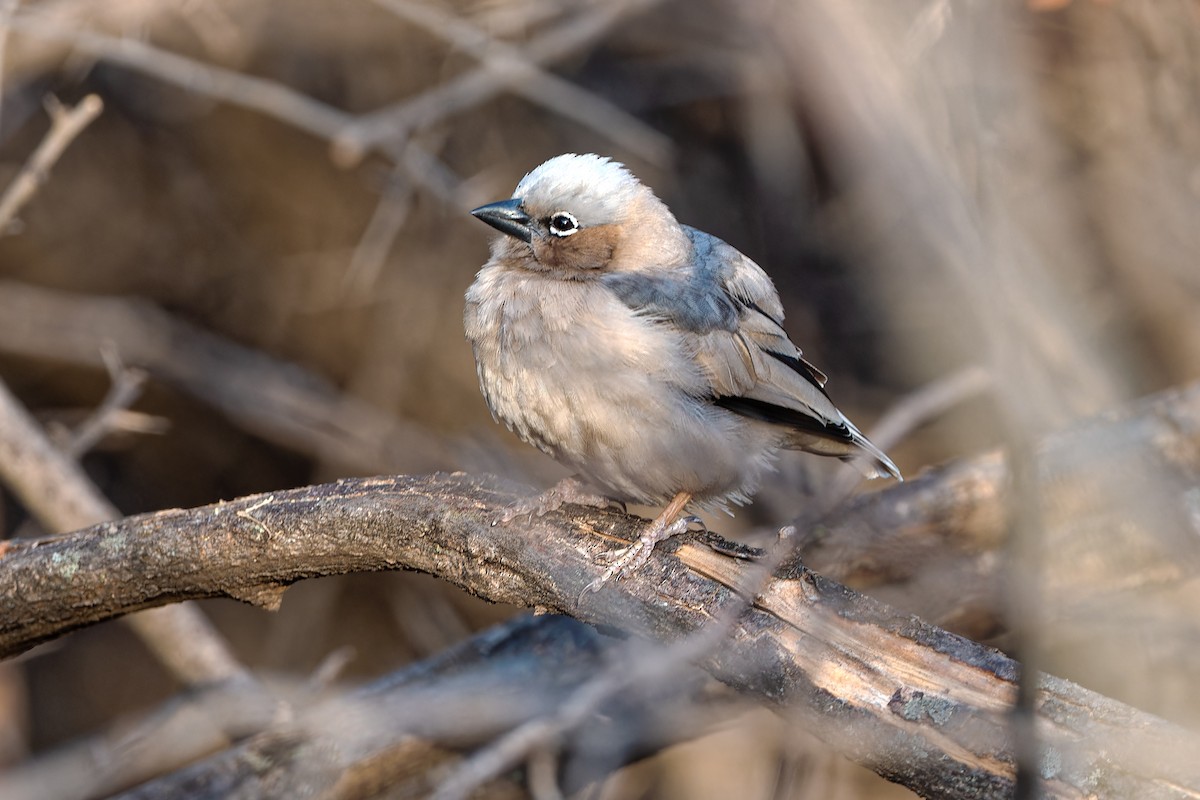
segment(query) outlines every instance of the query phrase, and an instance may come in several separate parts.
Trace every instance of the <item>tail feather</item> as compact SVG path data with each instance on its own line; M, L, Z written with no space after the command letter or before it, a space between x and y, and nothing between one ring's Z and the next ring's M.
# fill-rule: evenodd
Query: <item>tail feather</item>
M905 480L900 471L893 461L881 450L855 430L856 435L853 440L859 451L840 457L843 461L852 465L869 479L892 477L899 481Z
M825 456L831 456L852 464L869 478L893 477L903 481L900 471L888 456L871 442L830 403L828 414L834 418L828 422L815 414L744 397L721 397L714 400L716 405L748 417L787 428L785 447Z

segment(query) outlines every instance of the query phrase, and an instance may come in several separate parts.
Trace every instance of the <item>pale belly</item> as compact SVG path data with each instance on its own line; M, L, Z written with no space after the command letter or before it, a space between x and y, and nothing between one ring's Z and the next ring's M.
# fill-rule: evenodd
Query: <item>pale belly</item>
M527 442L538 447L616 498L661 505L680 491L691 492L702 505L744 501L754 491L777 449L777 436L769 427L715 407L702 399L707 382L687 356L683 340L672 328L638 317L600 287L560 286L558 281L543 281L534 295L522 284L522 293L501 303L477 290L479 282L468 295L467 332L473 344L482 391L494 415Z

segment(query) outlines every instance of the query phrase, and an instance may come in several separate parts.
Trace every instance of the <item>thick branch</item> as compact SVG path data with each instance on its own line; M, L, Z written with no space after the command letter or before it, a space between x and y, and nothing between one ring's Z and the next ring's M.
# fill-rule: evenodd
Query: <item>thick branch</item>
M491 524L512 495L463 475L352 480L254 497L188 511L169 511L112 522L56 540L12 545L0 569L0 652L15 653L62 631L144 607L191 597L231 596L278 604L283 585L315 575L406 567L433 573L489 600L547 607L599 625L629 629L651 638L672 642L695 632L742 603L735 587L756 586L753 564L720 556L698 543L677 543L674 556L659 552L645 570L596 594L580 595L603 568L595 559L633 536L638 521L616 512L557 515L506 527ZM729 685L797 711L817 734L886 776L933 797L1002 797L1011 792L1013 772L1007 719L1019 666L998 652L924 624L797 566L770 581L705 666ZM1046 678L1039 689L1040 726L1050 751L1045 784L1048 796L1081 798L1101 785L1116 794L1146 797L1183 797L1200 790L1200 769L1191 757L1200 743L1177 727L1058 679Z
M66 531L121 516L119 511L96 489L77 462L55 448L36 423L0 380L0 477L49 531ZM166 607L128 618L128 622L164 664L186 684L203 684L235 679L249 682L250 675L237 661L224 640L195 607L186 604Z
M1148 397L1116 414L1103 415L1047 437L1036 450L1044 514L1044 590L1053 608L1067 606L1101 590L1107 594L1122 591L1144 601L1147 590L1180 586L1200 573L1193 491L1200 473L1200 383ZM980 620L998 611L995 551L1006 537L1010 473L1001 453L995 452L935 467L885 491L857 496L820 527L801 526L803 559L812 568L856 586L886 586L912 582L921 615L938 620ZM956 571L971 577L963 583L951 577Z

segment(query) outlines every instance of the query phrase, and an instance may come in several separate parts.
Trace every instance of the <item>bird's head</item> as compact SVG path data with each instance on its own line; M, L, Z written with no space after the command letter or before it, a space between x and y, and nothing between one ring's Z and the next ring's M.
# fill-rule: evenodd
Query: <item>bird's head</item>
M669 209L622 164L597 155L566 154L552 158L528 173L519 183L512 198L473 209L472 214L508 236L499 241L493 255L508 263L533 270L562 272L563 276L577 279L619 269L636 269L648 264L666 265L686 247L683 233Z

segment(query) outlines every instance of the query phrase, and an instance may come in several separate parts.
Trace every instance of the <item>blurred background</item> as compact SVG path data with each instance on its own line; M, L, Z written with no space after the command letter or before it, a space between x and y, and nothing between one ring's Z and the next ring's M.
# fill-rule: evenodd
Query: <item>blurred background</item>
M180 507L355 475L452 469L502 473L544 488L563 471L490 421L461 325L463 293L486 258L490 231L467 214L475 205L508 197L523 173L559 152L598 152L625 162L686 223L720 236L765 267L781 292L792 337L830 378L830 395L864 430L920 391L939 386L946 397L904 430L890 453L908 476L937 463L1036 440L1079 419L1200 377L1200 9L1194 0L959 1L488 0L434 4L407 0L11 0L1 4L0 186L12 179L49 130L48 97L68 106L97 93L105 109L72 143L0 241L0 377L51 432L70 432L101 405L122 365L147 371L141 391L81 461L98 486L125 513ZM353 648L343 679L355 683L433 654L510 614L417 574L390 573L308 581L289 590L277 614L222 600L202 606L247 664L262 673L302 679L339 648ZM1196 574L1200 538L1147 536L1146 563L1187 566L1169 586L1115 602L1103 578L1045 610L1071 635L1049 635L1044 668L1196 729L1200 721L1193 680L1200 658ZM105 623L0 666L0 764L18 765L162 702L179 688L125 627ZM759 711L613 779L603 797L908 797ZM791 454L755 505L711 526L747 541L768 536L845 478L839 465ZM0 492L2 537L37 534L20 503ZM889 602L932 619L928 580L885 594ZM1097 576L1122 565L1102 538L1083 548ZM1048 575L1080 566L1075 550L1038 555ZM958 629L1003 644L1004 628L993 620ZM1098 496L1090 510L1125 514L1125 497ZM794 773L782 795L779 763Z

